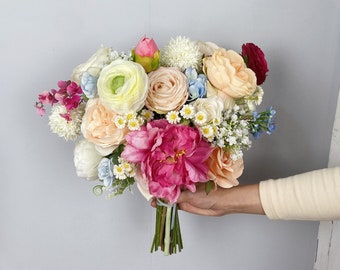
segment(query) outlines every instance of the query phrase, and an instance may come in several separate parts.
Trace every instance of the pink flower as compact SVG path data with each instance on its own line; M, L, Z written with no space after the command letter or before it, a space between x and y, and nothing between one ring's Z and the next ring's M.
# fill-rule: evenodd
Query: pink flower
M38 97L39 101L43 104L47 104L52 105L57 102L57 101L52 93L48 92L49 91L45 91L38 95Z
M151 39L144 36L139 42L134 50L134 53L142 57L149 57L153 58L155 53L159 50L155 42L151 37Z
M147 73L157 69L159 67L160 57L160 53L158 48L154 40L149 38L143 37L139 42L132 52L133 58L135 62L141 64Z
M200 135L198 130L185 125L176 125L170 124L165 120L156 120L149 123L139 131L134 131L129 133L126 138L127 144L121 156L125 159L131 162L138 163L143 177L148 180L148 186L150 194L158 198L164 199L171 203L175 203L180 193L182 188L187 189L193 192L196 190L195 183L207 181L208 168L206 162L212 150L209 143L203 140Z

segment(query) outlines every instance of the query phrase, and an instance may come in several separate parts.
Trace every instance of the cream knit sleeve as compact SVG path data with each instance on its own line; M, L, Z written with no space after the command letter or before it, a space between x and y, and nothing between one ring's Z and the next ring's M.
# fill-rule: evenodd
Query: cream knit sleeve
M295 220L336 220L340 219L340 167L336 167L312 171L285 178L274 180L273 179L260 182L259 189L261 202L264 210L268 218L272 219Z

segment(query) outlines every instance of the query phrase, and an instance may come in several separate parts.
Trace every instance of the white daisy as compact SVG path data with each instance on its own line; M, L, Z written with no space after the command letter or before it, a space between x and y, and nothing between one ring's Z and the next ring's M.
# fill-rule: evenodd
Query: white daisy
M117 179L122 179L120 180L126 179L126 177L124 169L121 165L114 165L113 171L114 175Z
M212 138L214 134L214 131L212 126L211 125L208 125L201 127L200 130L202 134L205 138Z
M139 130L140 128L140 122L137 120L139 119L133 118L129 120L128 119L127 127L128 125L128 129L133 131L135 130Z
M207 120L207 116L205 112L201 111L200 111L195 114L194 122L199 125L200 125L200 126L205 124Z
M147 122L151 121L154 117L154 113L150 110L145 109L141 111L141 115L144 117Z
M185 105L184 105L180 112L180 114L181 114L183 118L188 119L192 119L194 117L195 111L194 106L193 106L189 104Z
M126 122L125 118L123 116L119 115L115 117L114 120L114 124L115 124L117 128L125 128Z
M180 119L178 111L171 111L167 113L166 116L167 121L172 124L176 124L180 122L181 118Z

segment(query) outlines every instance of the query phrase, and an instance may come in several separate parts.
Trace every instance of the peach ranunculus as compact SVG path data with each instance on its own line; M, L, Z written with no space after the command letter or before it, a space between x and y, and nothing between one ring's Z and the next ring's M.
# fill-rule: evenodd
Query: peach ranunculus
M165 114L168 112L175 110L179 110L184 104L187 100L188 96L186 77L179 69L172 67L159 67L158 69L150 73L149 74L149 88L148 95L146 99L146 107L151 110L155 111L160 114Z
M130 131L126 128L117 128L113 121L113 119L118 115L114 111L106 107L99 98L95 98L88 100L82 122L81 129L83 135L85 139L95 144L97 151L104 156L109 154L120 144L125 142L125 135Z
M209 171L208 172L208 179L213 181L219 186L224 188L228 188L239 185L237 178L241 176L243 172L244 166L243 160L244 159L240 158L236 160L232 160L230 156L230 152L227 152L220 148L216 147L211 154L207 162Z
M212 87L216 89L216 94L222 98L222 100L226 100L229 98L238 99L252 94L256 88L257 83L255 73L251 69L247 68L243 58L239 54L232 50L225 50L224 48L220 48L215 51L211 57L206 57L203 62L203 69ZM212 91L211 87L208 87L208 91Z

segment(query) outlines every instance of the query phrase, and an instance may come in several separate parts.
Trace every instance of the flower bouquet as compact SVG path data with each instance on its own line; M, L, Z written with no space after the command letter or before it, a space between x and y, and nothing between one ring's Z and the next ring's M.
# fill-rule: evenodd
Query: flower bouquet
M57 82L58 88L40 93L35 107L39 115L45 115L45 105L52 105L49 121L50 130L66 140L77 140L74 152L74 162L78 176L90 180L99 181L93 188L93 192L98 195L106 193L109 198L121 194L135 184L146 198L157 200L155 233L150 252L160 249L167 255L182 250L183 246L176 202L182 190L196 191L196 183L206 183L206 191L210 192L217 187L230 188L238 184L238 178L243 172L243 150L251 147L251 135L256 139L263 133L271 134L275 128L274 119L275 111L271 108L261 112L255 110L262 101L264 92L260 85L264 82L268 71L267 64L262 50L253 43L243 44L241 53L225 49L211 42L193 41L186 37L179 36L171 39L163 49L159 50L154 40L145 37L128 53L118 52L109 47L102 47L85 62L74 69L70 80Z

